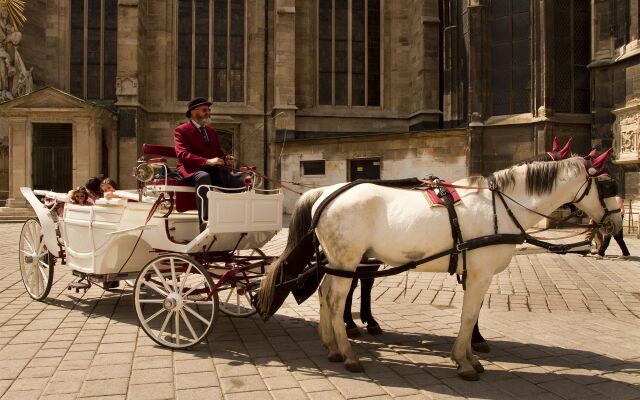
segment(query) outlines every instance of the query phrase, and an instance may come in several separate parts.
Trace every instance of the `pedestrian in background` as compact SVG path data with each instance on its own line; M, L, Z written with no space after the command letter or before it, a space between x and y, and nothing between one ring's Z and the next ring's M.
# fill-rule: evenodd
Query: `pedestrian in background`
M621 229L619 233L613 236L620 248L622 252L622 256L618 258L624 259L629 257L630 253L625 242L623 238L623 229ZM604 258L605 253L611 241L612 235L606 235L598 249L598 253L596 257L600 259ZM616 196L616 201L621 214L622 219L624 222L624 200L620 196Z

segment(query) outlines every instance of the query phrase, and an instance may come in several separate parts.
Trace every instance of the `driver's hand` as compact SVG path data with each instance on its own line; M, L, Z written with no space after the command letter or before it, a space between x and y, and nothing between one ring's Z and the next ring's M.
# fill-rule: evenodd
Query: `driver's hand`
M224 165L224 161L222 158L214 157L215 158L208 159L206 163L207 166L211 166Z

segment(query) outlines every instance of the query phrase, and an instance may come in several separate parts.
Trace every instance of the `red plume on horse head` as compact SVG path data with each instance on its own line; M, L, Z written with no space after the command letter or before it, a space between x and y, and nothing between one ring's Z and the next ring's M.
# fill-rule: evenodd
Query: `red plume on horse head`
M599 155L597 155L597 149L594 148L584 159L591 161L591 165L588 170L589 175L593 176L600 175L606 173L606 168L603 166L606 160L612 152L614 148L610 148Z
M551 158L552 160L556 161L566 159L571 153L570 149L573 141L573 137L569 138L569 139L561 150L559 141L557 137L554 137L553 143L551 151L547 153Z
M592 158L592 167L598 170L600 170L604 165L604 163L609 156L612 152L614 148L609 148L609 149L602 153L598 156L594 158Z
M554 152L558 152L560 150L560 146L559 141L557 137L554 137L553 141L552 150L550 151Z

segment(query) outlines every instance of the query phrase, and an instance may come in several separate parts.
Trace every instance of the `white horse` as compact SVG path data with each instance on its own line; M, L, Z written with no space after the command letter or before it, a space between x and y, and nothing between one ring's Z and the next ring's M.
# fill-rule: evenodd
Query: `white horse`
M326 206L319 217L315 232L331 268L354 272L363 256L376 258L389 265L396 266L418 260L453 247L448 211L443 207L430 207L421 191L400 189L362 183L341 194ZM614 197L600 198L597 179L611 179L595 172L604 163L605 154L602 159L594 160L593 168L580 156L556 162L538 162L516 166L494 173L499 191L505 194L506 203L524 229L530 228L542 218L534 212L547 215L565 203L573 203L596 221L606 222L617 231L621 229L622 221ZM483 367L473 354L470 341L473 327L477 321L482 301L493 276L507 267L515 251L515 244L499 244L468 251L466 289L464 294L460 329L450 357L458 364L458 373L463 379L476 380ZM327 275L320 286L320 315L319 332L322 343L328 350L330 361L344 361L348 370L357 372L363 369L348 340L343 319L345 301L352 279ZM457 189L462 201L456 207L463 239L467 240L493 234L494 226L492 195L486 179L477 177L456 181L455 185L476 187L472 189ZM262 314L269 308L279 270L287 267L287 257L302 240L310 226L310 220L324 199L344 184L307 191L297 202L292 218L287 249L268 272L262 284L258 304ZM496 199L498 232L502 234L522 233L509 216L503 204ZM414 271L437 272L448 272L449 256L419 265ZM457 274L462 274L462 257L458 258Z

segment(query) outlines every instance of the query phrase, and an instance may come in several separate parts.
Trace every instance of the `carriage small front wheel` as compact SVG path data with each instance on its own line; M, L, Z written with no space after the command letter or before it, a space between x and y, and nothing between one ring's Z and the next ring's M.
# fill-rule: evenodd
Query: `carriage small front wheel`
M53 278L55 258L48 250L44 243L43 238L42 228L38 220L34 219L29 219L25 223L21 231L19 241L19 265L23 283L30 297L39 301L47 297L51 289Z
M218 296L214 289L213 280L205 268L197 261L190 257L176 254L157 257L145 266L137 277L134 288L134 302L136 312L140 325L148 336L158 344L175 349L185 349L194 346L206 338L213 328L217 319L218 305Z
M259 282L264 272L257 270L248 270L249 276L244 276L240 275L221 286L218 290L220 298L220 311L227 316L236 317L249 317L258 312L252 303L251 296L256 295L259 289ZM254 257L266 257L266 254L259 248L244 250L236 250L232 253L238 258L243 256Z

